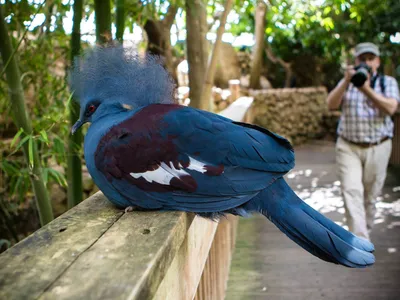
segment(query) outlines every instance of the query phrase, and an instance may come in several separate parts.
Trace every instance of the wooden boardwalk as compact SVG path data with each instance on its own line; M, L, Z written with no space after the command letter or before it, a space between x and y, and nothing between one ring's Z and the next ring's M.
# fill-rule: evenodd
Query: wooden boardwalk
M383 193L382 201L378 203L378 213L371 234L371 238L375 245L377 262L374 266L366 269L351 269L323 262L309 254L292 242L270 222L261 216L240 220L237 241L232 266L226 300L245 299L295 300L305 299L309 300L320 299L344 299L383 300L400 299L400 171L389 168L387 181ZM288 176L288 181L297 193L310 204L335 221L343 222L344 214L335 168L334 146L333 142L318 141L296 148L296 167Z

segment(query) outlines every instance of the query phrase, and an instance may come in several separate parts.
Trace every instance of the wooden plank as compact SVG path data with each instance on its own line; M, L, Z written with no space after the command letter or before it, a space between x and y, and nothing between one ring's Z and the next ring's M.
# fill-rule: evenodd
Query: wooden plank
M165 300L169 299L174 300L186 300L194 298L209 252L218 224L217 222L212 221L196 216L187 233L187 235L178 253L174 259L165 277L153 299L156 300Z
M220 115L233 120L233 121L237 121L239 122L244 120L246 116L246 113L248 113L249 109L252 104L254 99L251 97L240 97L228 107L224 110L219 113Z
M50 286L40 299L150 299L155 293L176 254L185 238L188 227L192 222L194 215L181 212L131 212L122 216L90 249L80 255L76 261L69 267L67 271ZM203 243L199 239L197 243Z
M34 233L5 252L0 257L0 299L28 299L37 298L57 277L61 276L70 265L84 252L88 249L120 218L123 213L108 202L101 192L96 194Z
M230 215L226 218L222 219L218 226L208 257L194 300L214 300L224 299L226 290L234 244L235 234L238 220L238 217Z

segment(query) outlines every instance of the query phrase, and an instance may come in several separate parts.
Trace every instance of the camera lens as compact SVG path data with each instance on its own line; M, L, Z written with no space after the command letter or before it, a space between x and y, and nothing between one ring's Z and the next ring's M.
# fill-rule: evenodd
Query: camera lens
M361 87L365 82L367 78L367 76L363 73L358 73L354 74L351 80L352 83L357 87Z
M369 72L368 69L367 69L363 67L360 67L356 69L356 73L352 76L351 81L356 87L360 87L364 84L368 77Z

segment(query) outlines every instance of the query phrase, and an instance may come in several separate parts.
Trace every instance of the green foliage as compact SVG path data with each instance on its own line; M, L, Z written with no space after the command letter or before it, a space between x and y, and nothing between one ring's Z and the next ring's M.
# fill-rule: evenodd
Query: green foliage
M26 194L28 194L31 189L29 176L30 178L33 165L33 141L36 140L39 146L41 154L43 168L43 175L45 183L55 182L65 187L67 186L66 180L64 174L49 165L56 163L59 166L65 166L65 153L64 142L57 134L50 132L51 140L46 131L42 130L37 134L26 135L21 128L15 135L10 145L10 152L7 156L3 157L0 164L0 168L8 184L8 189L10 192L10 196L15 196L21 201L23 201ZM24 162L25 161L14 156L19 153L25 143L28 143L29 155L29 164L27 169Z
M240 35L242 33L249 33L247 32L254 33L255 23L254 14L255 12L254 5L257 1L246 1L236 0L234 4L233 11L237 13L238 17L236 21L231 25L229 30L227 29L231 33L236 36Z
M399 31L400 23L398 16L400 12L400 2L393 0L384 1L374 0L353 0L349 1L343 0L308 1L284 0L285 1L270 0L268 5L267 16L266 38L274 53L287 62L291 62L303 57L313 57L318 65L322 65L324 69L337 69L345 58L344 53L348 55L351 48L359 42L371 41L380 45L383 56L388 55L397 62L400 55L400 45L389 42L390 35ZM256 1L237 1L236 10L240 17L240 21L232 25L230 31L236 35L247 32L254 32L254 6ZM334 78L333 82L338 81Z
M400 27L400 22L397 16L400 11L400 2L393 0L384 1L374 0L355 0L349 1L341 0L307 1L286 0L282 1L271 0L268 5L266 34L270 43L279 50L283 52L283 56L287 58L297 54L301 51L308 51L316 55L325 55L336 57L340 54L341 46L350 47L361 41L369 40L379 43L386 43L390 35L396 33ZM256 1L236 1L236 11L241 18L231 28L231 32L236 35L241 33L254 31L254 6Z
M126 27L132 29L134 24L142 26L145 24L148 19L159 20L163 19L167 13L167 9L169 5L175 5L180 8L183 8L185 1L183 0L173 0L169 1L163 0L154 1L140 0L125 0Z
M65 75L68 53L68 38L62 26L62 18L69 9L69 5L62 5L60 1L53 1L57 7L53 31L49 31L44 34L43 24L32 29L24 36L27 19L30 23L32 13L36 13L37 5L28 4L25 0L16 3L8 2L5 6L9 29L12 34L14 46L22 40L16 55L21 73L21 81L23 85L29 114L32 119L33 134L27 135L21 129L16 132L11 143L0 146L0 154L1 158L0 169L3 179L0 183L0 187L6 190L11 199L22 201L30 194L32 189L30 179L33 162L33 140L37 143L43 169L43 174L46 183L57 183L66 187L66 181L64 175L60 170L66 166L65 142L64 138L68 136L69 131L67 118L66 101L70 95L65 80ZM10 107L8 101L0 101L0 114L5 117L4 123L10 122ZM0 81L0 99L8 99L8 89L5 81ZM26 165L21 154L21 148L26 142L28 146L29 165ZM4 66L0 65L1 71Z

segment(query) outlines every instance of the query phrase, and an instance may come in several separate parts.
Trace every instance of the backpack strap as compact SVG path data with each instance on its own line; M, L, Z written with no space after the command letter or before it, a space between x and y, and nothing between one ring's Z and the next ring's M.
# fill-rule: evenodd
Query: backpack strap
M379 81L382 94L385 96L385 87L386 89L385 80L385 76L384 74L380 74L379 77Z
M384 74L379 74L379 73L371 79L370 86L374 89L376 81L379 79L380 88L383 95L385 96L385 78Z

